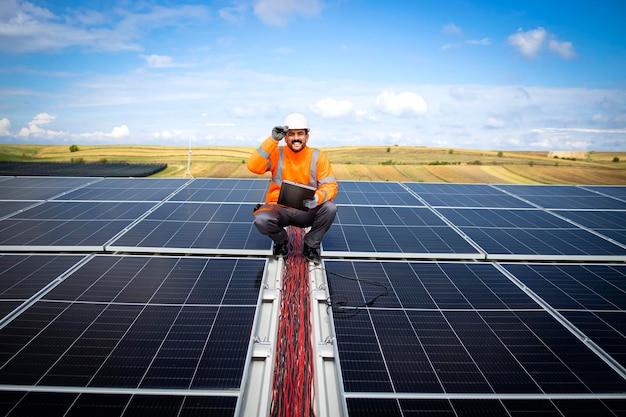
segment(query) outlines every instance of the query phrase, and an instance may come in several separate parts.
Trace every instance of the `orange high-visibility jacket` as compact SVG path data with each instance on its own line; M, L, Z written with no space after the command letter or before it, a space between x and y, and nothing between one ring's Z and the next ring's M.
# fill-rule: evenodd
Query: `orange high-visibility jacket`
M299 152L294 152L287 146L278 146L278 142L270 136L253 152L248 161L247 166L250 171L257 174L262 174L269 171L273 174L266 196L266 204L276 204L283 179L312 186L317 188L316 195L320 204L336 197L338 185L332 171L330 162L325 154L318 149L306 147Z

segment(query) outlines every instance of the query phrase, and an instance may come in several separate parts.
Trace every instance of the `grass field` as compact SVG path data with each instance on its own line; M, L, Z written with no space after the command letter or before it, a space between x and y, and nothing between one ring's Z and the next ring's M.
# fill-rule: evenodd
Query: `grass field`
M393 146L389 147L347 147L323 148L332 162L335 176L343 180L479 183L563 184L599 184L626 185L626 152L591 152L483 151L459 149ZM163 162L169 164L167 169L155 175L155 177L182 177L186 175L189 152L188 147L146 146L78 146L79 150L71 153L69 145L24 145L0 144L0 161L74 162ZM200 147L192 148L190 171L194 177L237 178L251 178L258 177L248 171L245 164L254 147Z

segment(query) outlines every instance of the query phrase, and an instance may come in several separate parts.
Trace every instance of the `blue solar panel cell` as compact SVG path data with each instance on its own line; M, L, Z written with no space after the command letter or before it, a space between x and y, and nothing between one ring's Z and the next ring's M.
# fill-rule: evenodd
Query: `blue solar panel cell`
M522 393L527 394L558 393L621 392L626 386L626 381L580 340L536 303L519 287L509 280L493 265L488 263L428 262L325 261L331 296L331 302L344 388L347 393L370 392L406 394L411 393ZM374 367L375 387L367 391L361 386L370 365ZM388 287L388 294L381 295L381 285ZM381 359L385 366L379 369Z
M589 190L608 196L621 199L626 201L626 186L587 186L582 187L585 189Z
M33 296L40 290L62 275L78 262L84 258L83 256L61 255L39 255L5 254L0 256L0 299L17 299L26 300Z
M562 311L563 316L612 357L622 366L626 368L626 311Z
M603 196L597 193L581 187L557 185L497 185L498 188L519 196L543 208L558 209L626 209L626 201L621 201L617 199Z
M73 191L56 197L56 200L75 200L108 201L146 201L159 202L165 199L189 180L182 179L161 179L127 178L122 179L116 178L106 178Z
M466 227L461 227L462 231L487 253L487 259L513 259L511 258L528 259L532 257L546 259L559 257L563 260L580 260L584 258L599 260L615 260L626 259L626 249L614 244L609 241L584 230L568 229L520 229L516 228L490 229L485 229Z
M272 241L257 231L253 223L253 205L247 204L216 204L194 203L167 203L160 206L145 219L140 221L111 244L109 248L115 250L123 249L129 251L147 248L152 251L157 248L177 252L185 252L191 249L195 251L208 253L212 251L236 254L240 252L261 251L268 252Z
M623 366L626 366L626 318L626 267L619 265L570 265L518 264L501 264L509 271L552 307L556 309L584 334L609 354Z
M612 416L611 410L617 409L611 400L595 400L581 399L552 401L554 400L523 399L519 400L479 399L392 399L354 398L347 398L348 413L351 417L400 416L456 417L461 416L522 416L529 415L547 417L573 417L585 415L602 416Z
M158 417L180 416L185 417L203 415L207 415L219 417L230 417L235 415L237 396L203 396L155 395L141 394L81 393L2 391L0 395L0 414L8 416L28 416L39 415L42 410L46 410L46 415L55 416L80 417L88 415L107 417L135 416Z
M4 200L47 200L67 192L75 188L81 187L99 180L100 179L80 178L37 177L17 177L10 178L0 182L0 194Z
M75 250L79 251L88 250L97 251L103 249L105 243L125 228L130 222L126 220L117 221L79 220L57 221L35 220L17 220L7 219L0 222L0 249L9 250L21 249L25 251L32 250L46 251L57 250Z
M488 259L495 259L502 255L529 255L549 257L569 257L573 260L586 256L593 256L609 258L616 257L624 257L626 253L625 248L616 245L608 240L580 228L547 212L536 210L491 210L469 209L445 209L437 209L450 221L457 226L488 254Z
M626 266L620 265L566 265L522 264L502 264L505 268L552 306L557 309L614 310L615 311L626 310Z
M362 305L369 299L380 292L380 284L388 288L388 294L376 301L376 306L383 308L406 308L417 309L472 308L476 309L489 308L524 308L535 309L539 306L533 301L491 264L474 263L466 264L423 262L392 262L366 261L352 262L327 260L325 265L332 292L346 298L348 305ZM357 280L344 278L357 276Z
M343 226L334 224L324 237L323 244L324 253L332 254L334 252L364 254L362 253L381 254L403 254L407 256L423 257L435 254L444 254L465 256L481 256L473 246L452 229L448 227L414 227L398 226L394 227L376 226L355 226L347 225Z
M71 275L57 285L54 289L0 330L0 383L24 385L127 388L239 389L247 355L265 261L256 259L145 257L131 256L121 257L101 255L93 258ZM174 292L177 298L163 298Z
M265 194L268 187L267 180L226 179L203 179L199 178L192 181L170 198L170 201L209 202L257 203L265 201Z
M420 195L425 194L443 194L472 195L493 195L495 196L504 194L501 191L488 184L477 184L443 183L409 183L411 182L405 184L406 186Z
M412 254L419 256L436 253L447 254L472 254L481 255L474 247L433 212L426 208L392 207L339 207L337 218L323 239L323 248L325 252L385 253Z
M419 195L429 204L434 207L452 207L479 208L483 207L504 208L532 208L533 206L515 197L507 195L497 195L487 194L483 195L445 194L425 194L423 193Z
M555 213L603 235L623 245L626 245L626 211L595 211L588 210L584 211L555 211Z
M0 218L14 214L19 211L26 209L34 204L38 204L37 203L25 201L0 201Z
M438 211L446 218L459 227L465 226L487 228L494 227L503 228L507 227L525 229L570 228L576 228L571 224L553 215L548 212L539 210L479 209L462 209L440 208Z
M338 181L338 193L334 201L340 205L367 205L410 206L424 206L421 202L405 188L400 183L392 182L377 183L373 182L362 182Z
M593 196L594 193L581 187L566 185L533 185L511 184L499 184L494 187L506 191L512 194L525 197L532 196L552 196L575 197L586 197Z
M153 207L153 203L98 202L47 202L43 204L35 206L11 217L11 219L28 220L126 220L131 221L137 219Z
M436 207L474 207L478 208L483 207L506 208L532 208L533 206L519 198L507 194L489 185L483 184L436 184L408 183L407 186L415 192L429 204Z
M364 314L357 314L352 316L350 320L336 319L334 325L336 333L344 337L339 342L340 349L339 354L344 389L348 392L392 392L393 388L387 371L382 353L378 346L377 338L368 316Z
M571 220L581 225L596 230L611 229L626 229L626 211L612 211L587 210L583 211L554 211L555 214Z
M383 356L386 367L372 369L378 387L394 387L395 392L426 392L539 393L543 392L560 393L621 392L626 388L626 382L582 343L546 313L537 312L477 311L448 311L444 312L379 310L369 309L369 315L363 314L352 317L335 316L338 346L345 391L350 392L369 392L377 389L370 385L368 391L359 385L359 381L369 374L370 363L362 360L363 355L370 357ZM376 334L379 339L368 342L367 334ZM343 373L344 363L351 364L350 373ZM389 331L390 327L405 330L401 333ZM423 324L430 322L432 327L424 329ZM367 328L371 315L371 331ZM361 360L359 367L351 365ZM436 337L431 329L436 328ZM379 359L373 362L376 367Z

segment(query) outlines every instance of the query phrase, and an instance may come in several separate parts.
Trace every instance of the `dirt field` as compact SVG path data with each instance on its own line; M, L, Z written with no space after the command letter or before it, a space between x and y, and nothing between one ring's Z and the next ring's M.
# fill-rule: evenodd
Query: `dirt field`
M597 184L626 185L626 152L587 152L489 151L436 148L391 146L393 147L349 147L323 148L333 165L335 176L341 180L422 182L553 184ZM187 169L190 160L189 171L195 177L238 178L257 178L246 169L246 162L254 147L203 147L193 148L190 156L188 147L144 146L79 146L79 151L71 152L68 146L18 145L0 144L0 160L8 161L67 162L71 161L94 162L163 162L169 166L154 177L180 177L189 176Z

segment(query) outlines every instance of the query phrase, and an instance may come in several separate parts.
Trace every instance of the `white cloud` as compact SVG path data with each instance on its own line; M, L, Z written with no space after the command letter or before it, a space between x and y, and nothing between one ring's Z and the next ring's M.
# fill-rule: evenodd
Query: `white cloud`
M114 138L118 138L127 137L130 135L130 131L128 127L125 125L123 125L118 127L114 127L111 133L107 134L107 136Z
M151 68L162 68L177 67L181 67L185 65L175 63L172 57L168 56L152 54L153 55L141 55L146 61L147 66Z
M542 26L535 29L529 30L525 32L519 29L517 33L513 34L508 37L508 43L515 48L528 59L535 59L541 51L546 47L552 52L556 53L564 59L570 59L576 56L572 42L563 41L559 41L554 35L549 33Z
M491 41L487 38L483 38L479 40L468 40L464 43L471 45L474 45L487 46L491 45Z
M582 133L605 134L626 134L626 128L610 129L604 129L582 128L539 128L530 130L537 133L554 132L569 132Z
M547 33L543 27L539 27L536 29L530 30L526 32L521 31L521 29L516 33L509 36L508 39L509 44L516 48L521 53L526 57L531 59L536 57L543 45Z
M330 118L338 118L346 116L353 112L353 105L350 101L346 100L337 100L333 98L327 98L325 99L319 100L312 106L312 110L317 114L323 117Z
M0 120L0 136L7 136L11 135L11 124L9 120L10 119L4 118Z
M461 28L453 23L449 23L451 24L446 24L442 29L445 34L454 35L459 35L463 34Z
M555 39L551 39L548 45L550 50L556 53L565 59L570 59L576 57L576 54L573 48L573 44L570 42L562 42Z
M22 128L19 132L19 136L23 137L36 136L52 136L52 137L60 135L64 133L51 130L44 129L39 126L42 126L48 124L55 120L56 116L49 115L48 113L39 113L30 121L27 127Z
M264 23L273 26L286 26L291 18L296 16L309 17L313 17L319 15L321 11L320 0L257 0L254 6L254 14Z
M116 8L102 12L86 9L76 10L63 7L65 14L56 15L51 11L23 0L3 0L0 16L0 51L15 53L46 52L54 52L73 47L77 47L92 51L119 51L140 50L141 47L137 41L143 32L166 26L173 26L204 19L208 14L208 8L201 6L181 6L169 8L161 6L128 8Z
M226 7L219 10L219 14L221 18L230 23L237 24L241 24L244 20L245 14L248 8L244 3L239 3L241 4L236 4L230 7Z
M114 127L109 133L99 131L91 132L87 132L75 134L65 134L75 138L93 140L97 141L105 138L118 139L126 138L130 136L130 129L125 125Z
M484 39L476 40L467 40L463 42L451 43L445 45L440 48L440 49L445 51L446 50L463 46L464 45L468 45L487 46L491 45L491 41L487 38L482 38Z
M415 116L423 114L427 112L427 105L424 99L420 96L412 92L403 92L397 95L391 91L384 91L375 99L375 105L378 110L384 113L396 116Z

